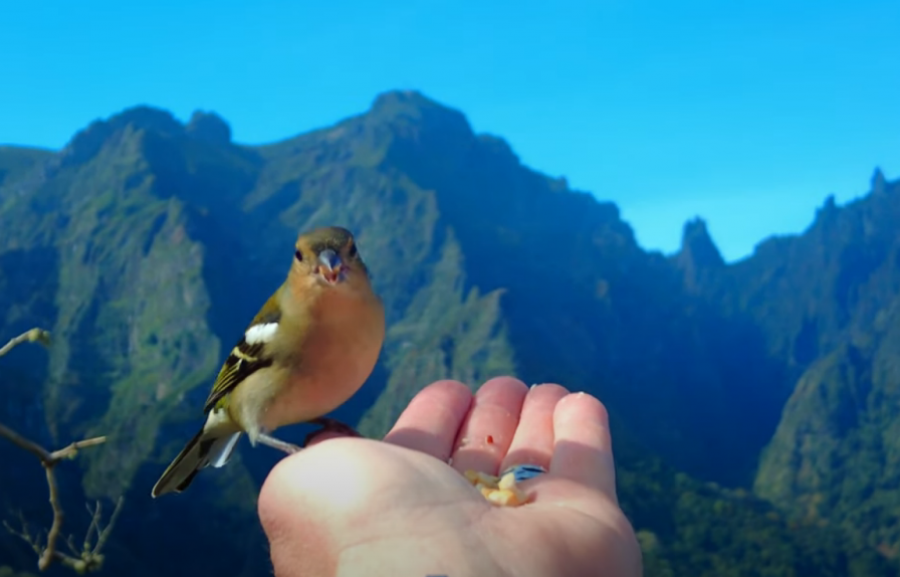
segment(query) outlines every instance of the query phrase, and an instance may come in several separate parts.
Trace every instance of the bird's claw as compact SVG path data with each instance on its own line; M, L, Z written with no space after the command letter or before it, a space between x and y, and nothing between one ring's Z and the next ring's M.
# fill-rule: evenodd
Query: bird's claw
M304 447L308 446L310 442L318 436L324 433L336 433L341 436L358 437L363 436L352 427L342 422L335 419L323 417L309 421L310 424L319 425L321 428L308 434L305 439L303 445Z

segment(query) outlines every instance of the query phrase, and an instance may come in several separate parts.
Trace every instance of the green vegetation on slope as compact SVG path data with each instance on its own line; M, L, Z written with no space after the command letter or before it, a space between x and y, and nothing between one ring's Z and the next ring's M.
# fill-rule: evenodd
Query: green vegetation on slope
M440 379L451 378L471 385L475 389L491 377L516 374L512 349L508 341L505 328L502 324L498 291L482 296L475 287L464 294L465 281L458 242L448 234L441 259L435 266L430 280L411 302L403 319L391 327L388 337L390 347L386 356L390 376L383 394L362 419L359 426L362 433L375 438L382 437L423 385Z
M839 208L830 197L818 212L814 224L802 235L771 240L759 246L753 257L730 267L711 267L695 289L724 314L750 322L761 329L772 358L781 358L786 368L781 384L791 389L779 425L761 458L754 484L756 494L774 501L789 518L806 523L824 524L842 529L848 548L877 550L887 558L897 559L900 552L900 387L900 313L900 240L895 231L900 219L900 184L886 182L880 171L875 171L870 195Z
M834 524L842 527L858 547L866 546L876 549L889 558L896 558L900 552L900 504L897 493L897 482L900 477L900 424L896 409L900 404L900 298L878 323L882 329L858 345L847 344L815 362L803 376L785 409L784 418L770 446L764 454L756 483L757 492L804 521Z
M727 490L713 484L701 483L662 464L656 459L642 460L618 474L622 505L634 525L645 556L645 574L649 577L690 576L705 577L862 577L880 575L895 575L896 567L870 548L856 547L843 542L843 533L827 527L790 522L770 505L743 490Z
M32 148L9 146L0 146L0 185L10 186L36 169L45 161L53 157L54 152L49 150Z

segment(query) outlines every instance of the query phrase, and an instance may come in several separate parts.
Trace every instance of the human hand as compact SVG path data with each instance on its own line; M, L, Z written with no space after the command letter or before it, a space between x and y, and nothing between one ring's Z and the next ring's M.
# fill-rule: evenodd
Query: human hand
M454 381L438 381L417 394L383 442L358 438L321 438L304 450L281 461L270 474L261 491L258 505L261 522L270 542L272 560L277 577L354 577L446 575L450 577L556 577L575 576L638 577L642 574L641 555L633 530L617 504L614 467L606 410L592 395L570 393L558 385L541 385L530 389L513 378L497 378L485 383L474 397L466 386ZM494 476L511 465L536 464L549 471L518 486L533 497L521 507L498 507L490 504L460 473L471 468Z

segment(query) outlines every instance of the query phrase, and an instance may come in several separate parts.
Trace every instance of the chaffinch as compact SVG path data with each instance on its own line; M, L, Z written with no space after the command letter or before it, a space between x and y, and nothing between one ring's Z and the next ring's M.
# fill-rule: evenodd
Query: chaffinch
M318 423L326 427L347 427L335 421L321 418L348 400L362 385L374 369L386 334L383 301L373 292L367 268L360 256L353 235L344 228L326 227L298 236L290 270L285 281L267 301L247 328L220 370L205 405L206 422L164 472L152 490L153 497L186 489L200 469L210 466L221 467L227 463L241 434L246 433L252 446L263 444L291 454L300 448L274 437L270 433L282 426L304 422Z

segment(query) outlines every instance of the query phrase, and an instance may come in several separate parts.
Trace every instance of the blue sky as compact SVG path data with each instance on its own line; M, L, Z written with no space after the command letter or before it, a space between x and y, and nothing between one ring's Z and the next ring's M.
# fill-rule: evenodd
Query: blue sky
M697 214L705 218L726 260L744 258L764 236L801 232L829 193L842 203L865 192L876 164L892 179L900 173L900 3L895 0L630 1L620 0L519 2L465 0L234 2L228 0L32 2L0 1L0 142L58 148L87 123L140 103L166 108L185 120L195 108L215 110L229 121L237 142L268 143L365 111L379 91L411 88L465 112L476 130L504 136L528 166L555 176L565 176L572 186L617 203L644 247L669 252L678 248L683 222Z

